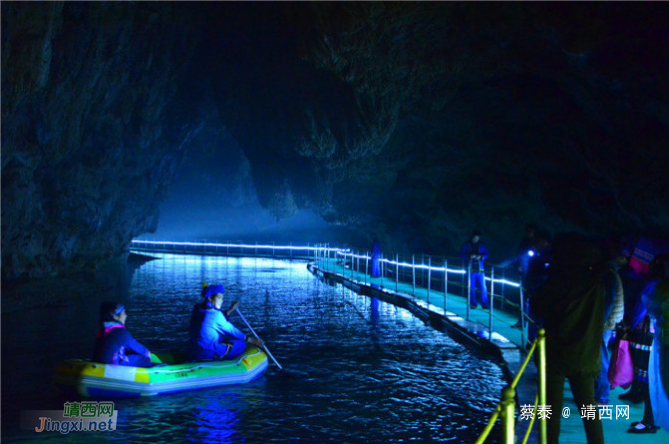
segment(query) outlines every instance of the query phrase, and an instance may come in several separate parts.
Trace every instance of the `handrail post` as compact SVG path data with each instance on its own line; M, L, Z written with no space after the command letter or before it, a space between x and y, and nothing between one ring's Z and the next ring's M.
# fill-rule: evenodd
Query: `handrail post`
M492 337L493 325L494 298L494 266L491 269L491 282L489 300L489 332L490 338ZM485 284L485 278L484 280L484 286Z
M368 266L369 256L369 255L367 251L365 254L365 285L367 285Z
M380 287L383 288L384 288L384 284L383 286L384 280L384 269L383 260L384 256L383 253L381 253L379 259L380 274L381 280Z
M423 287L425 287L424 281L425 275L425 271L424 267L425 263L425 254L423 253L421 253L421 270L419 278L421 279L421 283L423 284ZM421 285L419 283L419 289Z
M347 257L347 253L348 253L345 249L344 253L344 257L342 273L342 277L346 278L345 270L346 272Z
M356 278L358 273L359 275L360 269L360 256L359 251L355 258L356 260Z
M399 256L397 252L396 254L396 270L395 291L397 294L398 290L399 272Z
M540 328L537 334L538 362L538 405L546 405L547 398L546 381L546 372L547 368L546 355L546 345L545 330ZM547 444L547 418L542 418L539 422L539 435L541 444ZM559 415L561 412L557 412Z
M519 297L520 309L520 320L521 338L522 348L526 350L528 346L527 341L525 330L526 323L525 314L524 307L525 309L523 285L523 282L521 278L521 284L519 288L519 293L520 299Z
M353 280L354 274L354 272L357 272L356 265L356 254L355 250L352 250L351 253L351 280Z
M515 391L511 386L507 386L502 390L501 413L500 411L502 431L502 442L505 444L514 444L515 438L515 421L514 417L515 413Z
M359 252L354 254L355 265L356 279L357 281L359 270L359 259L360 255Z
M412 271L413 281L412 294L415 300L416 279L415 264L415 255L412 255Z
M466 308L466 319L468 320L470 319L471 299L471 265L470 263L467 267L467 271L466 275L467 281L467 293L465 298Z
M360 274L360 253L358 250L358 253L355 259L355 270L357 274Z
M505 294L506 292L506 281L505 277L506 273L506 268L502 268L502 281L504 281L504 282L501 287L501 308L504 309L506 300Z
M447 261L448 260L444 259L444 305L443 303L444 309L444 315L446 315L447 309L447 304L448 284L448 274Z
M428 256L428 270L427 289L427 302L429 308L430 298L431 276L431 256Z

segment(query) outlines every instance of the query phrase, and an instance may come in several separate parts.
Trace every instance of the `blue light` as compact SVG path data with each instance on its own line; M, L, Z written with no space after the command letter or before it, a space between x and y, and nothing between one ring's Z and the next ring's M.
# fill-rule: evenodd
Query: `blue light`
M262 249L312 251L331 251L338 255L365 260L371 260L371 256L353 254L349 248L344 249L318 246L291 246L271 245L249 244L215 243L181 242L156 241L142 240L132 240L131 243L142 244L165 245L183 246L210 247L226 247L252 249ZM424 264L418 264L414 265L410 263L391 260L383 258L380 261L390 265L401 267L429 270L437 272L446 272L464 275L468 272L464 269L455 269L440 267L429 266ZM494 283L512 286L517 288L521 284L501 279L494 279ZM527 254L531 257L536 254L534 250L529 250ZM486 280L491 281L491 277L485 277Z
M535 256L536 252L535 254L535 251L531 250L528 250L527 254L529 254L527 255L531 257Z
M492 279L486 276L485 279L488 281L492 281L495 283L497 283L511 286L516 288L520 287L520 284L504 279L496 279L492 280Z
M307 250L311 251L318 250L325 250L323 248L308 246L288 246L268 245L254 244L250 245L244 244L216 243L181 242L156 241L142 240L133 240L130 242L134 243L153 244L181 246L198 246L205 247L203 246L216 247L232 247L236 248L261 249L290 250ZM339 251L345 251L338 249L330 248L330 250Z
M385 259L380 259L381 262L392 265L396 265L402 267L430 270L443 272L445 267L431 267L427 265L423 264L419 264L415 265L409 263L403 262L398 262L393 260ZM357 258L371 260L371 257L364 255L346 254L347 257ZM450 273L462 274L466 274L466 270L460 269L445 269ZM340 255L344 255L344 250L336 250L336 253Z

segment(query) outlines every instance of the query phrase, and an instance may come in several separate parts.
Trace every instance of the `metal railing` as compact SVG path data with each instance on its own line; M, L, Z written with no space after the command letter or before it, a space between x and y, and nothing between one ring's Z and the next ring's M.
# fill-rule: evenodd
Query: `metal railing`
M429 304L442 305L444 316L448 310L449 296L454 295L467 299L471 291L469 275L469 271L460 258L442 256L414 255L401 255L379 256L380 276L371 278L372 257L368 252L360 253L348 249L332 248L326 245L319 245L316 251L316 262L324 271L341 273L345 277L358 280L365 284L372 283L380 287L398 291L400 284L411 285L410 293L415 299L417 289L424 289L426 293L425 301ZM505 267L486 266L485 281L489 296L488 317L488 330L491 334L494 330L494 308L511 309L519 313L521 344L524 349L530 346L527 333L529 324L533 322L524 309L524 293L520 283L506 279ZM465 318L470 321L470 307L467 302Z
M454 295L467 299L470 292L470 281L467 268L460 258L446 256L382 254L378 257L381 275L377 278L370 277L372 257L368 252L362 253L346 248L332 247L328 244L285 245L232 242L180 242L136 239L132 241L130 248L135 251L183 254L259 257L315 261L322 269L331 272L341 272L343 276L364 282L366 284L373 282L381 287L398 291L400 284L411 284L411 296L416 297L417 289L424 289L426 293L426 301L428 305L442 305L444 316L448 310L449 296ZM526 349L529 345L526 326L532 321L524 310L524 296L522 287L519 283L506 279L504 267L486 266L485 279L489 297L488 330L491 335L494 330L494 311L496 307L517 310L521 324L521 346ZM466 319L470 321L470 306L466 304Z
M516 376L512 382L502 390L502 399L491 416L490 420L474 444L483 444L490 434L498 418L501 419L502 432L502 444L515 444L515 417L515 389L518 383L535 351L537 352L537 365L538 369L537 392L530 421L520 444L527 444L537 415L538 406L546 405L546 360L545 329L539 329L537 336ZM539 444L547 444L547 418L545 416L539 419Z
M311 260L315 259L315 252L318 248L316 246L307 244L306 246L292 245L247 244L240 242L207 242L206 240L201 242L181 242L146 240L136 239L131 241L130 249L135 251L186 254L231 256L244 256L269 257L285 259L294 259Z

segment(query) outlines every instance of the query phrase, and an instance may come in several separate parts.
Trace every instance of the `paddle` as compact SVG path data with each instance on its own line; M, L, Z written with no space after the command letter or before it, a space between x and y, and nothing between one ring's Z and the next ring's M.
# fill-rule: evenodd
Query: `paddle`
M235 307L235 309L240 317L246 325L257 339L260 340L259 336L256 333L249 323L246 320L239 309ZM266 345L265 344L264 349L264 350L278 368L283 371L283 368L273 356L269 350L268 349Z

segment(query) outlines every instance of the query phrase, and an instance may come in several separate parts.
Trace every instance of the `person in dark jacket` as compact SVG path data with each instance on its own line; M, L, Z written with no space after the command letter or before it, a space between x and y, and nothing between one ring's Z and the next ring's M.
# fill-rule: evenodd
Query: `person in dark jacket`
M545 274L547 270L544 269L548 261L547 256L550 249L550 243L551 235L546 231L539 231L536 225L532 223L527 223L525 229L525 235L521 240L516 251L515 256L502 262L499 266L504 268L512 265L516 265L519 276L524 298L522 310L519 314L521 318L511 328L521 328L523 324L522 319L523 313L530 317L529 306L529 302L530 292L541 284L541 276ZM536 337L536 326L531 326L534 330L534 337Z
M101 324L96 339L94 356L93 360L99 363L141 367L151 367L151 355L149 350L144 346L131 337L125 326L127 315L124 305L116 302L102 302L100 312L100 320Z
M527 331L528 341L533 342L536 338L538 330L543 324L543 319L531 310L531 301L536 291L543 285L547 278L550 271L550 266L552 259L552 236L548 231L540 230L535 233L533 240L532 247L529 251L530 258L528 262L527 270L522 282L524 294L524 310L529 320L527 323Z
M248 343L260 348L264 345L263 341L246 335L229 321L228 316L239 306L236 300L224 314L221 310L223 299L224 289L223 285L211 285L204 288L202 294L205 300L195 306L192 313L190 325L190 343L189 352L190 358L195 360L206 359L231 359L243 353Z
M544 320L546 335L546 404L551 405L554 413L548 420L548 444L559 443L561 413L564 401L564 381L568 380L579 414L584 406L595 406L594 384L601 367L601 346L605 318L606 262L601 250L596 244L575 235L565 235L554 240L551 269L545 282L537 289L530 302L533 311ZM596 413L594 417L582 416L588 444L603 444L604 440L601 419Z
M610 360L610 354L609 345L613 337L616 326L622 321L624 313L624 293L622 281L618 271L627 264L627 256L625 251L620 251L609 263L609 268L606 274L605 313L604 333L601 348L601 352L602 364L600 373L595 382L595 399L600 404L609 404L610 382L609 384L608 375Z
M638 434L657 433L658 427L654 421L667 422L666 412L661 408L668 403L666 392L661 396L656 396L662 392L661 367L656 367L660 374L651 378L651 357L658 353L664 354L659 350L653 348L660 345L665 336L655 329L662 324L656 321L664 321L664 314L661 306L656 301L659 295L657 288L660 284L660 292L666 292L667 282L662 282L666 277L663 263L666 259L661 256L658 256L651 261L648 274L648 282L632 315L633 327L630 332L630 352L634 366L635 379L634 383L644 404L644 411L642 420L633 422L627 433ZM620 399L627 399L624 395L620 395ZM655 335L658 335L660 340L656 340Z
M464 264L469 270L470 287L469 302L471 307L475 309L478 305L476 294L478 288L481 294L480 301L481 305L484 309L488 309L488 298L487 289L485 283L484 261L488 258L489 254L487 247L480 239L481 235L480 231L475 230L470 240L464 243L461 249L460 256Z
M533 248L535 234L537 231L537 226L532 223L527 223L525 229L525 233L519 244L513 257L504 261L499 267L507 267L515 264L522 282L524 279L528 271L529 261L532 256L530 252Z

